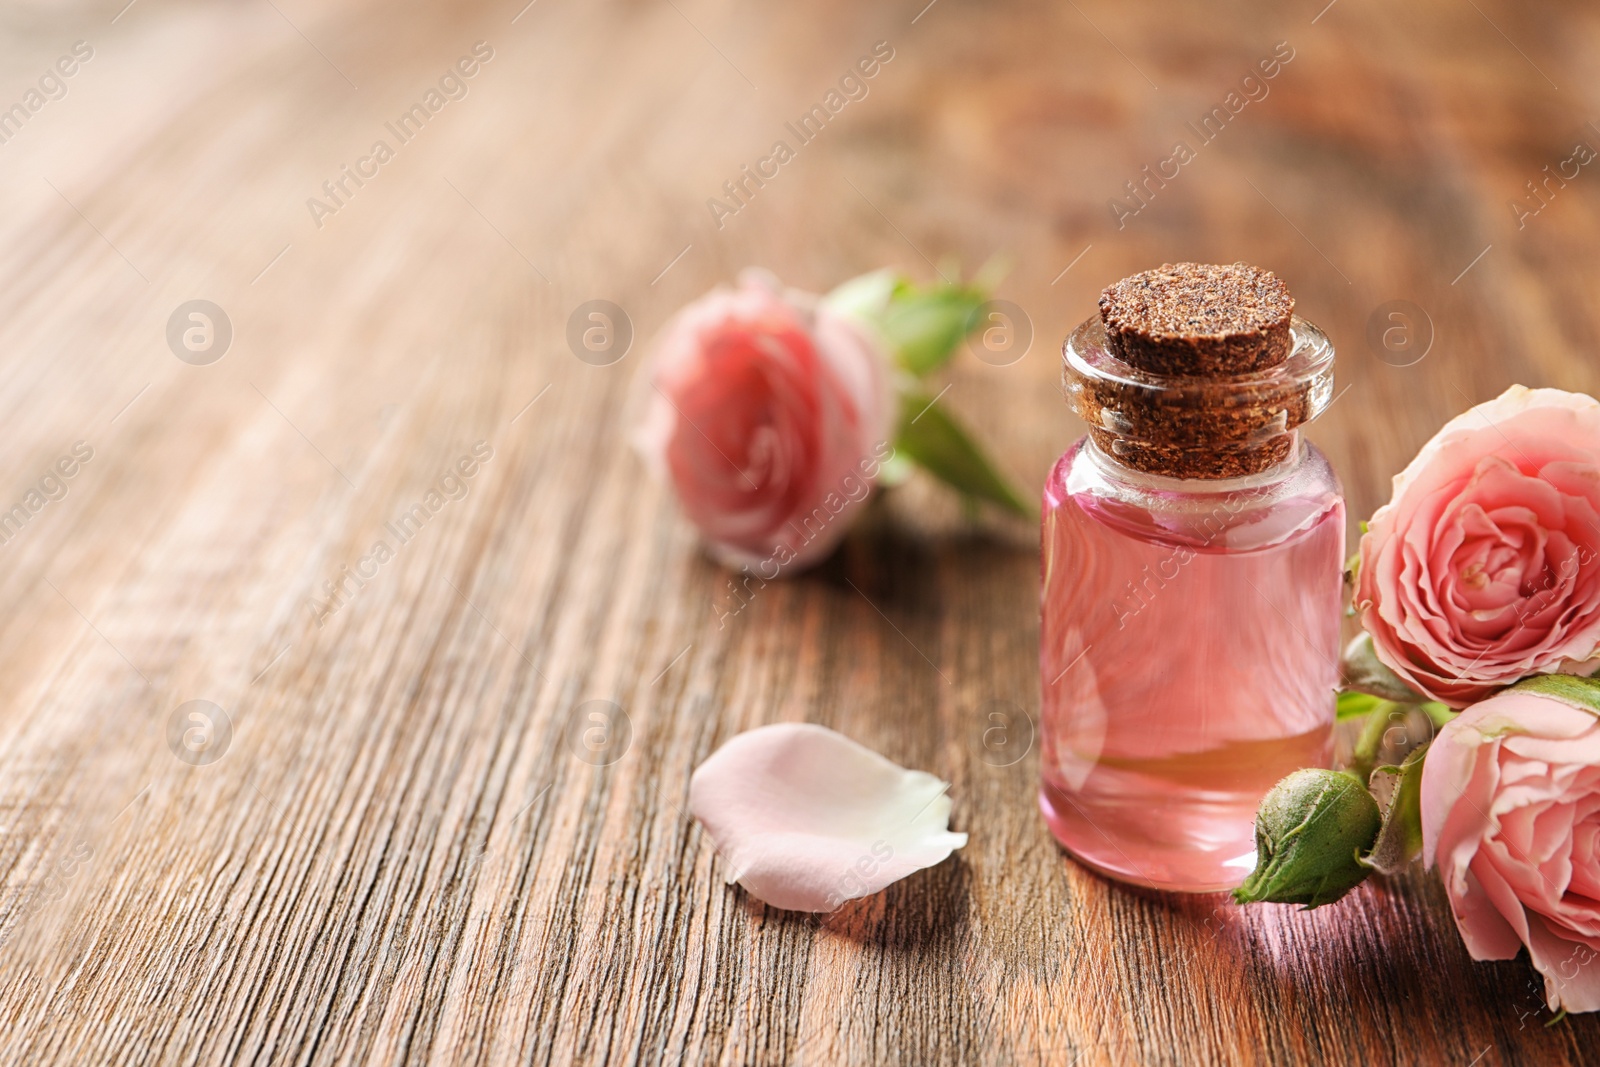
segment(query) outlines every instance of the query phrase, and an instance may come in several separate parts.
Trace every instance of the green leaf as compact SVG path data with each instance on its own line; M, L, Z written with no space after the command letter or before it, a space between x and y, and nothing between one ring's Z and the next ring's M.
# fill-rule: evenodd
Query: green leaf
M1341 721L1364 716L1374 710L1377 705L1383 702L1382 698L1366 693L1349 690L1344 690L1338 693L1336 701L1336 718Z
M1349 643L1342 655L1340 667L1342 688L1363 692L1401 703L1422 703L1428 698L1415 692L1390 669L1377 658L1370 634L1363 633Z
M1034 517L1037 513L1000 473L967 433L937 401L913 389L901 395L901 422L894 447L930 473L969 498L986 500L1020 516Z
M1384 813L1382 826L1370 852L1360 857L1362 864L1386 875L1395 874L1409 865L1422 850L1423 840L1420 810L1420 796L1422 773L1428 745L1424 744L1411 752L1398 767L1390 766L1380 767L1378 772L1396 774L1400 777Z
M941 284L922 289L907 285L897 289L888 302L880 326L901 365L920 378L947 363L966 335L978 324L980 312L988 298L987 292L977 287Z
M897 365L920 378L946 364L969 333L980 324L982 310L987 303L998 271L986 267L974 281L962 285L943 282L919 287L891 269L876 270L846 281L823 298L823 305L864 322L880 333L890 348Z
M881 327L882 320L895 293L907 286L904 280L892 269L885 268L858 276L843 283L827 294L822 301L825 306L838 313L851 316Z

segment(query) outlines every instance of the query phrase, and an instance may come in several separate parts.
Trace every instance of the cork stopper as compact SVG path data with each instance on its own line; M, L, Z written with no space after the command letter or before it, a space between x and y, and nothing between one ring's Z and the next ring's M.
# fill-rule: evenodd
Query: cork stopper
M1293 315L1294 302L1285 285L1269 272L1243 264L1205 265L1171 264L1127 278L1106 289L1100 300L1100 315L1081 324L1064 344L1064 381L1070 404L1089 423L1091 436L1101 451L1133 470L1182 479L1228 479L1258 474L1286 460L1297 442L1296 428L1318 415L1332 398L1334 348L1320 329Z
M1172 263L1121 280L1103 291L1098 305L1110 350L1130 366L1161 375L1215 375L1249 373L1283 363L1290 351L1290 325L1295 303L1285 284L1270 272L1241 263L1226 265Z

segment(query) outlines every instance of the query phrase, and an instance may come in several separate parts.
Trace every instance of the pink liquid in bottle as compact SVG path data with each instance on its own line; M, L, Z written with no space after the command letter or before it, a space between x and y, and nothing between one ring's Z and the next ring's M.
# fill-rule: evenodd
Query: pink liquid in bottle
M1123 499L1114 471L1086 438L1060 459L1045 488L1044 502L1042 653L1043 812L1054 834L1078 859L1119 879L1174 891L1211 891L1237 886L1254 866L1253 820L1260 798L1279 778L1301 767L1326 765L1331 755L1345 517L1336 481L1321 454L1308 446L1289 483L1204 494L1157 493L1155 511Z
M1293 319L1291 354L1272 366L1242 374L1160 375L1131 367L1111 353L1097 317L1077 328L1065 346L1064 377L1069 400L1092 430L1058 461L1043 493L1041 624L1041 809L1054 835L1076 859L1114 878L1165 890L1203 892L1237 887L1254 866L1254 816L1260 799L1280 778L1301 767L1326 766L1331 756L1340 630L1345 514L1338 482L1322 453L1300 439L1298 428L1328 405L1332 390L1333 347L1314 325Z

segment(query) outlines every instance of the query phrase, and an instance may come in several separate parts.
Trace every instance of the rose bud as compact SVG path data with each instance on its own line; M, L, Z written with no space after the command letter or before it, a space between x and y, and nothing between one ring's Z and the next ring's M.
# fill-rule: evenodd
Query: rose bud
M1313 768L1299 770L1285 777L1264 796L1256 817L1257 866L1233 895L1239 904L1259 902L1296 903L1312 908L1338 900L1372 873L1358 858L1372 847L1383 821L1375 799L1355 776L1344 772Z

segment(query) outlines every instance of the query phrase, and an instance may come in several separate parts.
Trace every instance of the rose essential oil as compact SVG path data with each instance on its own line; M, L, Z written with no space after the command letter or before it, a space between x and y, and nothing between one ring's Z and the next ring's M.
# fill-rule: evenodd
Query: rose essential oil
M1253 820L1259 800L1280 778L1301 767L1326 766L1332 751L1346 516L1338 482L1324 456L1297 432L1332 400L1333 348L1317 328L1292 315L1293 300L1275 276L1248 267L1179 264L1124 280L1101 297L1101 315L1079 326L1064 345L1064 378L1070 402L1091 428L1056 464L1044 489L1041 616L1042 752L1041 808L1054 835L1076 858L1112 877L1161 889L1200 892L1234 888L1254 867Z

